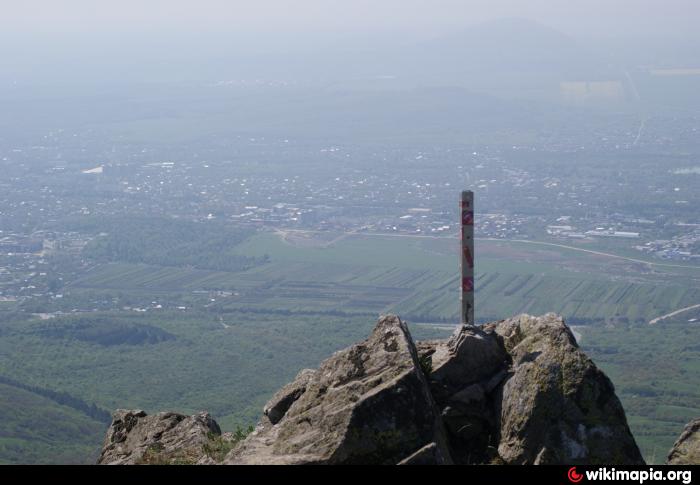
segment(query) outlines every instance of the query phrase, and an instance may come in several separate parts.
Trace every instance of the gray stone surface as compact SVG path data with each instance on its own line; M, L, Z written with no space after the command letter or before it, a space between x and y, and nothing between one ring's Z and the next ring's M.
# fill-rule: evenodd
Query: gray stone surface
M503 462L515 464L644 464L643 459L628 426L624 411L611 382L579 348L570 330L558 315L548 314L541 317L523 315L487 326L485 331L491 331L502 340L512 362L509 377L496 389L500 394L500 411L498 415L498 455Z
M195 463L206 457L202 447L209 443L212 436L217 436L221 434L220 428L207 412L191 416L168 412L149 415L139 410L118 410L114 412L112 424L108 430L98 464L154 464L177 463Z
M278 423L284 416L293 403L305 392L309 382L314 375L316 371L309 369L303 369L296 377L294 381L286 385L271 398L264 407L263 412L272 424Z
M667 464L672 465L700 465L700 418L697 418L686 425L682 433L670 451L667 460Z
M407 327L398 317L388 316L381 319L368 339L339 352L321 364L318 370L310 376L305 386L306 390L293 403L277 424L262 423L255 432L227 457L226 462L233 464L321 463L326 464L395 464L431 442L443 443L442 426L425 377L419 366L417 353ZM443 455L450 456L445 448Z

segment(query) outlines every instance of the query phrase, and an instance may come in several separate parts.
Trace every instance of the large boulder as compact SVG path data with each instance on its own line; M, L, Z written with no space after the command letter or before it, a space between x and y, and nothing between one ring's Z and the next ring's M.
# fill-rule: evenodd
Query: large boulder
M444 341L438 341L434 347L434 351L431 355L431 370L430 375L434 393L446 397L452 395L472 384L489 380L508 365L510 360L508 355L499 339L477 327L462 325L456 330L452 337Z
M667 465L700 465L700 418L696 418L687 425L669 453L667 461Z
M447 432L451 456L456 463L555 464L642 464L643 459L629 429L623 409L609 380L579 348L572 334L561 318L552 313L541 317L525 315L479 327L462 326L446 341L419 342L419 357L429 369L429 382Z
M493 391L506 376L510 363L510 359L499 338L476 327L463 325L457 328L452 337L446 340L422 342L418 343L419 357L428 374L431 391L439 407L441 416L447 432L449 446L454 462L461 464L482 463L491 461L495 456L497 410L498 404L493 398Z
M426 463L449 462L449 453L446 448L441 422L425 377L420 367L417 352L405 323L394 315L381 318L368 339L334 354L314 372L302 372L292 384L284 388L267 406L267 417L247 439L226 458L225 462L231 464L396 464L402 461Z
M498 456L503 462L511 464L644 464L643 458L628 427L624 411L611 382L579 348L573 335L560 317L553 313L540 317L524 315L486 326L485 331L494 333L500 338L512 362L508 377L498 389L500 405L498 416Z
M207 462L206 446L211 444L214 439L222 434L218 425L207 412L191 416L168 412L149 415L140 410L116 410L113 415L113 420L108 430L98 464L162 464Z

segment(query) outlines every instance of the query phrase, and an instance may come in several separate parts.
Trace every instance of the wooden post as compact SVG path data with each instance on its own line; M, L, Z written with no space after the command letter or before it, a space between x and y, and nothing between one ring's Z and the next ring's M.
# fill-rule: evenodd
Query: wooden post
M473 233L474 211L474 195L472 191L463 191L461 194L460 206L461 228L461 249L460 253L461 263L460 265L461 269L461 323L467 325L474 325L474 237Z

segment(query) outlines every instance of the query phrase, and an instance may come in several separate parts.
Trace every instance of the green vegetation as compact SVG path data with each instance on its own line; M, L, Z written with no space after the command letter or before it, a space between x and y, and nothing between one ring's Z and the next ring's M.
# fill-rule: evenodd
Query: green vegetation
M158 327L173 335L174 339L141 345L125 344L104 346L97 342L67 337L58 339L45 333L47 322L39 320L5 322L2 326L4 333L0 343L0 375L11 375L17 381L49 389L58 389L105 409L140 408L150 413L165 410L193 413L209 409L224 430L234 430L242 423L246 426L257 422L264 404L277 389L292 379L301 367L315 367L334 351L365 337L375 322L371 317L334 317L239 313L228 313L223 318L207 312L195 313L128 314L108 312L91 316L118 326L136 327L143 325ZM96 457L107 425L92 420L96 431L77 440L71 432L56 436L64 444L90 442L89 448L65 448L77 452L64 460L82 462L88 457ZM41 434L46 424L43 420L17 422L16 411L3 412L2 437L8 428L26 427L28 433ZM3 459L15 462L26 462L20 450L13 454L3 454ZM50 319L50 325L62 326L73 317ZM56 455L46 454L42 462L56 462ZM81 416L69 408L73 416ZM41 452L35 458L42 461Z
M458 314L457 280L452 268L454 264L454 241L411 238L353 236L338 240L330 246L312 247L295 246L270 233L262 233L237 246L236 253L248 257L269 256L270 262L244 271L232 272L121 263L102 265L92 269L69 285L68 300L90 291L106 292L101 298L118 298L119 304L126 306L140 297L148 303L157 298L160 304L165 297L188 307L197 300L197 292L220 291L232 293L207 304L209 311L290 314L359 315L395 312L414 322L454 322ZM483 254L477 265L477 315L482 322L502 318L522 312L537 314L554 311L562 314L575 324L607 323L645 323L656 317L700 301L700 288L660 276L635 274L628 268L604 264L590 265L583 254L569 255L533 248L529 254L522 249L499 249L504 243L482 243ZM100 308L97 295L91 308ZM68 307L65 300L60 308Z
M141 458L136 461L136 465L154 465L158 466L171 465L195 465L199 459L199 454L193 450L188 450L172 452L164 452L161 444L157 443L148 447Z
M231 271L246 269L265 261L264 254L257 258L246 257L232 253L232 248L252 234L249 230L234 228L217 223L198 223L174 219L129 218L120 220L111 220L105 228L107 235L101 235L92 240L84 250L84 256L99 261L117 261L135 263L145 263L163 266L190 266L196 268Z
M65 317L59 320L41 325L36 329L36 333L44 337L69 339L95 343L103 346L155 344L161 342L174 339L174 335L155 326L144 324L140 325L128 323L103 316L79 316L77 317Z
M45 463L95 463L99 449L97 445L103 438L106 427L105 423L91 418L83 413L67 406L61 405L50 399L27 390L0 382L0 415L3 419L0 435L0 464L20 463L24 464Z
M319 247L307 247L294 245L284 241L276 234L264 232L252 237L238 246L235 250L237 254L260 257L267 255L274 261L290 261L320 264L342 265L346 264L363 267L397 267L410 269L453 270L455 256L444 253L444 245L447 241L433 240L441 252L435 253L426 250L425 241L409 237L377 237L349 236L332 244Z
M458 285L454 270L456 256L453 241L402 237L347 237L329 247L315 248L294 246L271 234L260 234L240 245L237 250L246 255L269 254L272 263L238 275L240 283L229 280L233 287L245 289L244 281L263 279L266 283L238 300L237 306L305 309L324 309L330 307L341 311L395 312L415 322L455 322L458 314ZM584 324L607 322L643 323L671 311L700 301L700 288L668 283L664 280L643 279L632 273L625 279L617 267L606 268L604 263L592 268L583 266L576 258L586 259L580 253L565 259L557 252L542 256L538 247L516 261L502 250L496 255L486 242L481 245L486 255L477 261L477 317L482 321L495 320L523 312L538 314L554 311L563 314L571 323Z
M200 460L201 456L198 450L193 449L185 450L177 450L173 452L165 452L163 444L157 443L148 447L143 455L136 463L140 465L191 465L195 464ZM207 436L208 442L203 445L201 451L208 457L215 461L220 463L233 448L249 434L253 431L253 427L242 428L238 425L234 432L218 435L211 433Z
M613 327L593 326L580 330L582 337L581 345L599 367L605 371L613 382L627 414L631 429L646 459L651 463L663 463L668 451L686 423L700 414L700 325L666 324L647 326L622 325Z
M230 451L240 442L253 432L254 428L252 425L245 428L239 426L231 433L227 433L226 436L216 435L210 434L208 437L210 441L203 446L203 450L206 455L217 462L221 462Z
M50 400L60 405L69 407L81 412L87 416L104 424L109 424L111 420L111 413L98 407L93 403L89 404L81 399L71 395L66 392L43 388L36 386L24 384L8 377L0 376L0 384L9 386L29 392Z

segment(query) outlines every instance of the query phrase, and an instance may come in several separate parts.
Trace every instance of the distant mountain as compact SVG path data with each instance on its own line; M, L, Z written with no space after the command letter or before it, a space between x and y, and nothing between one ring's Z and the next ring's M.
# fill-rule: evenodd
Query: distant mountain
M427 43L422 46L425 54L431 54L437 58L444 56L455 56L454 61L460 65L474 69L478 69L487 67L499 71L553 69L579 63L587 59L590 55L577 44L574 39L558 31L533 21L518 18L496 20L480 24L460 32L450 34Z
M426 85L456 85L475 91L510 97L526 98L559 96L559 82L569 81L618 80L622 78L622 70L606 61L606 57L597 51L580 44L577 40L563 33L534 21L515 18L490 21L422 43L389 57L383 66L385 71L395 73L400 77L413 79L415 83Z
M477 72L483 70L488 70L493 73L521 72L545 74L556 73L563 78L598 77L607 69L598 54L584 46L570 36L534 21L522 19L502 19L480 24L464 31L446 36L426 44L425 49L453 56L456 62L466 71Z

